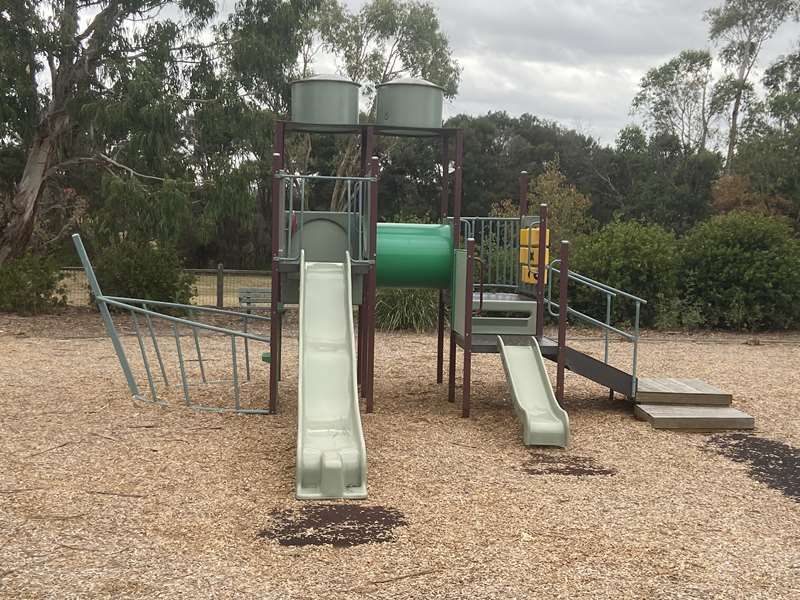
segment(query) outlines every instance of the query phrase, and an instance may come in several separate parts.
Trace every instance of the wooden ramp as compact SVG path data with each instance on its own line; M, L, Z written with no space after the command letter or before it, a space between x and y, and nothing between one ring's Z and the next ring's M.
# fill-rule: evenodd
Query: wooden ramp
M743 412L728 406L702 406L651 404L640 404L635 406L635 415L640 419L649 421L654 428L705 431L711 431L725 429L754 429L754 418Z
M641 378L638 382L636 401L642 404L694 405L709 406L730 406L732 399L731 394L725 392L697 379L655 378L651 379Z

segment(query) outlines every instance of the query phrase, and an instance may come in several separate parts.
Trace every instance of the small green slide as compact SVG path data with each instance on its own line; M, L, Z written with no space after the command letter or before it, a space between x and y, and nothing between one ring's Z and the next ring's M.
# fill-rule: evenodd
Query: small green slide
M356 372L356 357L353 322L350 257L348 252L345 263L323 262L306 262L304 251L301 256L297 450L296 493L297 499L331 498L363 498L367 497L366 476L366 452L359 411Z
M525 445L559 446L566 448L569 436L569 415L561 408L556 399L547 374L539 346L535 338L531 337L526 345L506 345L502 336L498 336L497 341L507 378L512 394L515 411L523 426L523 441Z

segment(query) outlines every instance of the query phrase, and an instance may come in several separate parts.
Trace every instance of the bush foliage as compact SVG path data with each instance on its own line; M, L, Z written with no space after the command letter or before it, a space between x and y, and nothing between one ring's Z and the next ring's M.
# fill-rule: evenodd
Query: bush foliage
M682 264L686 285L698 302L704 321L708 326L744 329L786 329L800 324L800 241L793 238L791 225L787 220L752 212L739 211L715 217L694 227L683 241Z
M122 240L114 243L100 252L95 264L95 271L101 290L105 295L138 298L146 298L185 304L189 303L193 294L194 276L184 273L182 261L172 247Z
M436 327L438 315L438 291L429 289L414 289L384 288L378 290L376 308L376 322L377 328L385 331L408 330L419 332L430 331Z
M675 235L658 225L648 225L632 222L616 222L608 225L596 233L578 238L575 243L575 250L570 267L574 271L611 286L635 294L649 302L641 307L641 325L650 326L656 324L657 306L659 300L672 302L677 293L679 254ZM570 285L570 292L575 297L570 303L591 316L602 320L606 313L606 300L604 294L580 284ZM633 322L635 315L634 302L616 297L612 301L612 320Z
M20 258L9 260L0 267L0 310L27 313L41 313L66 304L65 290L60 285L62 274L57 264L49 258L28 254Z

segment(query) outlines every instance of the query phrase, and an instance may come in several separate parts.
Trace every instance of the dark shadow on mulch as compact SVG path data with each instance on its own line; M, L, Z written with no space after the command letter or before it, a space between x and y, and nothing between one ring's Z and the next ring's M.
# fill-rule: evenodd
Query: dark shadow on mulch
M397 527L406 525L407 521L402 513L394 509L389 509L378 506L364 506L352 504L307 504L297 509L276 510L270 515L272 523L260 532L257 536L276 541L283 546L331 545L338 547L348 547L368 543L381 543L394 541L393 530Z
M532 452L529 459L523 463L522 468L528 475L546 475L550 474L576 476L580 477L585 476L614 475L618 472L614 469L608 468L597 465L594 459L590 457L561 454L549 454L541 452Z
M779 491L786 496L800 502L800 449L784 443L748 434L734 433L711 436L708 442L717 452L736 462L747 464L749 468L749 476L759 482Z

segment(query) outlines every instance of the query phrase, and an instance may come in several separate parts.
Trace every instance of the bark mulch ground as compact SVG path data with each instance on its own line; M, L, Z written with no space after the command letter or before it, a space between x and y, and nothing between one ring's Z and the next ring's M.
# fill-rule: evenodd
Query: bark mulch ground
M96 312L70 311L54 317L0 317L0 598L150 598L385 599L420 598L704 598L780 600L800 597L800 508L796 493L797 450L800 446L800 353L798 335L740 336L647 333L640 348L641 376L697 377L733 393L735 405L755 416L758 429L749 436L659 431L633 417L630 405L569 372L565 384L573 438L568 449L523 447L498 356L481 354L473 363L473 417L461 420L458 407L447 402L447 388L435 383L435 335L378 334L376 413L363 416L369 464L369 499L363 502L304 503L294 500L297 345L290 328L287 333L279 415L247 416L211 414L183 408L181 389L165 392L166 408L132 401ZM209 375L224 370L228 339L201 334ZM258 363L241 395L248 406L265 404L266 367ZM217 405L230 404L233 390L225 383L190 388L197 401ZM585 332L571 330L569 340L580 349L599 353L603 345ZM613 342L611 359L622 368L629 364L631 344ZM135 337L122 338L132 357L138 352ZM175 341L161 330L165 347ZM187 357L194 342L186 338Z

